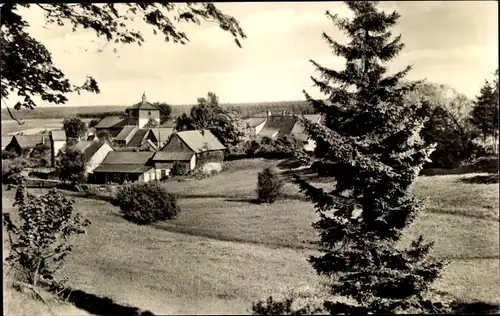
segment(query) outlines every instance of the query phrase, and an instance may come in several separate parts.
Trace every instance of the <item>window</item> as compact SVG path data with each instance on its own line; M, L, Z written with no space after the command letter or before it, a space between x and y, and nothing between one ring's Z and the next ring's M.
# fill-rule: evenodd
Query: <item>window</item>
M148 114L150 117L151 115L151 111L149 109Z
M165 178L166 176L166 170L162 169L161 172L161 179Z

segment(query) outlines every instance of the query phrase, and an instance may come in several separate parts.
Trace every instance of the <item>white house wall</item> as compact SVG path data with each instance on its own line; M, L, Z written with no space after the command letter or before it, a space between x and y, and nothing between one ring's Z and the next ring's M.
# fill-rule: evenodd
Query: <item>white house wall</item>
M56 140L51 142L52 149L52 153L54 156L58 156L61 149L65 146L66 142L67 141L60 140L62 141Z
M159 124L160 122L160 118L159 111L155 110L139 110L138 125L139 128L143 128L147 123L152 116Z
M194 170L196 167L196 156L194 153L192 157L190 160L190 170Z
M267 119L265 120L260 124L255 127L255 134L258 135L260 133L267 121Z
M104 143L99 149L89 160L87 164L86 169L87 173L92 173L94 169L98 167L102 162L105 158L109 152L114 151L112 147L108 144Z

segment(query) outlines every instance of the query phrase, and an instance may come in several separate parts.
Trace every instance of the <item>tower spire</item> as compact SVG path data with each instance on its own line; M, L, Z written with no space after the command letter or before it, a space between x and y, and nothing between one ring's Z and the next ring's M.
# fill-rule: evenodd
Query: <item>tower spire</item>
M144 90L142 97L142 102L146 102L146 97L145 92Z

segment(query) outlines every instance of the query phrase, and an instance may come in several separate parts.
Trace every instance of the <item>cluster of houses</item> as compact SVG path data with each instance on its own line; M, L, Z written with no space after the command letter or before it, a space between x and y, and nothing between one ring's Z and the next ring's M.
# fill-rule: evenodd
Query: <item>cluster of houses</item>
M222 164L226 147L208 130L195 130L174 132L174 122L170 120L160 124L160 110L143 95L142 101L127 109L124 116L109 116L102 119L95 127L95 133L78 140L68 148L82 152L86 159L86 171L91 182L98 183L121 183L125 181L138 181L161 180L169 175L174 162L184 164L187 170L193 170L207 163ZM265 113L256 115L246 120L247 125L255 136L275 139L285 135L293 136L303 142L305 150L314 150L314 144L307 136L302 127L294 116L284 112L279 115L273 115L269 111ZM54 165L62 149L66 146L68 140L64 131L60 130L53 130L47 135L12 136L6 145L2 139L2 149L16 151L20 154L26 148L34 147L40 144L44 144L51 147L51 163ZM105 129L112 136L112 141L105 139L99 139L95 136ZM321 115L307 115L306 118L314 122L320 123ZM159 127L153 128L146 127L151 120L156 120Z

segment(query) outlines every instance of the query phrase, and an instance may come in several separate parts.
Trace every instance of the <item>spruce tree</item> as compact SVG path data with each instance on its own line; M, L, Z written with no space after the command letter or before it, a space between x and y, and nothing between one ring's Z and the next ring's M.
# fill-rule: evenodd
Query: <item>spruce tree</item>
M335 54L346 59L346 68L340 71L327 68L311 60L321 75L319 79L312 77L315 86L327 96L327 100L314 99L304 91L306 98L325 118L324 126L303 121L307 131L317 141L315 167L333 178L334 190L317 188L298 177L295 178L302 192L314 203L320 218L313 226L319 231L322 255L310 257L310 262L319 274L329 276L331 294L355 299L350 303L327 302L325 306L331 313L416 311L433 312L444 311L442 303L433 303L424 297L431 283L438 278L444 262L428 257L433 243L426 243L422 235L405 248L399 244L403 231L415 218L422 205L410 192L411 187L434 148L425 144L418 135L426 118L423 104L409 104L406 96L416 85L402 80L410 70L410 66L389 76L385 64L394 58L403 48L400 35L393 38L389 29L396 24L400 16L396 11L389 14L376 9L377 1L348 1L347 5L354 14L352 20L325 13L339 29L345 32L350 40L346 45L340 44L323 32L323 36Z
M474 106L471 112L470 120L473 125L481 131L484 143L486 143L487 136L493 136L495 142L495 140L498 128L499 103L498 102L498 70L496 73L496 80L492 83L486 80L483 86L482 86L474 104ZM496 149L494 144L494 151Z

